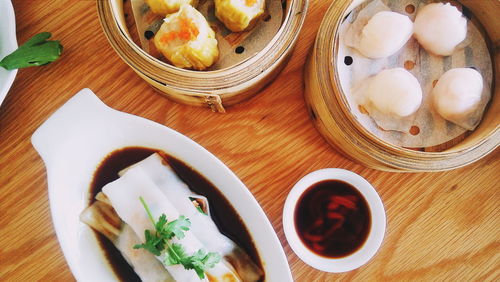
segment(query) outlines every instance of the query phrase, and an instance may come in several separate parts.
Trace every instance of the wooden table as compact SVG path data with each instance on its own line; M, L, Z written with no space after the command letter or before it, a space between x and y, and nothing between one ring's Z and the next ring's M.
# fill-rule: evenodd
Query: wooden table
M101 29L94 0L82 1L20 1L13 2L16 13L18 42L22 43L37 32L48 31L65 46L61 59L47 66L20 70L12 89L0 108L0 281L66 281L74 279L61 252L50 217L45 166L31 144L30 138L35 129L76 92L85 87L92 89L104 102L113 108L150 119L170 127L188 136L212 152L240 177L261 204L275 228L288 257L294 278L299 281L362 280L471 280L500 280L500 166L498 150L469 167L441 173L398 174L376 171L351 162L331 148L316 131L309 119L303 99L303 65L323 15L332 1L311 0L307 18L292 59L276 81L254 98L229 109L226 115L212 113L206 109L177 104L160 96L134 73L117 55L108 43ZM331 274L318 271L303 263L291 250L284 236L282 225L282 208L288 192L296 181L309 172L325 167L338 167L351 170L363 176L376 187L385 205L388 223L385 240L378 254L368 263L357 270L341 274Z

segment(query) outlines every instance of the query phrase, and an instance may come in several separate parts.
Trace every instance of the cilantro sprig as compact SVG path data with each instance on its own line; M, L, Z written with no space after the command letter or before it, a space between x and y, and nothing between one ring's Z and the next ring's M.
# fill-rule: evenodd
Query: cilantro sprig
M0 62L0 66L8 70L44 65L54 61L62 54L63 47L58 40L47 40L51 37L51 33L47 32L42 32L34 36L22 45L12 53L5 57Z
M200 279L205 279L205 269L213 268L221 260L221 256L217 253L213 252L206 252L203 248L191 255L187 254L183 245L179 243L172 243L169 241L175 237L181 239L185 237L185 232L189 231L191 223L187 217L181 215L178 219L168 222L165 214L161 215L156 223L149 208L141 196L139 199L144 207L149 218L155 228L155 231L145 230L145 243L133 246L134 250L142 248L150 252L156 256L160 256L163 252L165 258L163 262L166 265L173 265L182 264L187 271L191 269L196 272Z

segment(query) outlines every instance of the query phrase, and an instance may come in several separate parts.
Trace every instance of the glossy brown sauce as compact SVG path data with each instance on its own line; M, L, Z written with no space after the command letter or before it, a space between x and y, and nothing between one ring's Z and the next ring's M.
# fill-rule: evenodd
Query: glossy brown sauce
M222 233L231 239L246 251L257 265L262 268L262 264L252 238L245 225L234 208L216 187L203 176L188 165L180 160L154 149L139 147L128 147L113 152L106 157L95 171L93 180L90 189L90 204L95 201L95 195L101 191L102 187L108 183L118 179L118 172L125 168L146 158L152 154L158 152L165 158L177 174L189 187L193 191L208 198L210 206L211 216ZM141 281L132 268L124 259L121 254L107 238L97 232L94 232L103 251L114 272L121 281Z
M295 209L294 219L297 232L303 243L312 251L321 256L332 258L339 258L347 256L361 248L368 236L371 226L371 217L369 207L365 199L357 189L345 182L338 180L326 180L314 184L305 191L299 199Z

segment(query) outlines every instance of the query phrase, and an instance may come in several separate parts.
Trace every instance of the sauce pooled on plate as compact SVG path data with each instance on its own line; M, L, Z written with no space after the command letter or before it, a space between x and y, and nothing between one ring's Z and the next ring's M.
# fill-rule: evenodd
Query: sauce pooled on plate
M208 198L210 205L211 216L222 233L231 239L239 246L244 249L256 264L262 269L262 263L253 240L243 221L233 206L215 186L202 175L187 164L180 160L161 151L155 149L140 147L128 147L114 151L109 154L96 169L90 188L90 194L89 205L95 201L95 196L101 191L103 186L119 178L118 172L142 160L155 153L159 153L169 164L175 172L189 187L194 192ZM108 262L112 268L114 273L120 281L140 281L140 279L129 264L124 259L119 250L116 249L112 242L99 232L95 232L96 236L101 247Z
M301 240L310 250L319 255L330 258L339 258L347 256L361 248L368 236L371 226L371 216L367 201L357 189L345 182L338 180L325 180L314 184L305 191L299 199L295 209L294 217L296 229Z

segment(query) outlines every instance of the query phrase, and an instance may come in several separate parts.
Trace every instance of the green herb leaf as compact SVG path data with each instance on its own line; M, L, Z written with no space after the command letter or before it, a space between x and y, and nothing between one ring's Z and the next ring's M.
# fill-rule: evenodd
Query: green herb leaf
M164 228L163 226L167 223L167 219L165 214L162 214L159 218L155 225L155 228L158 230L160 230Z
M133 246L134 249L138 249L142 248L147 250L157 256L161 256L161 252L164 248L164 244L162 239L156 236L151 234L150 230L145 230L145 243L141 244L138 244Z
M190 229L191 223L187 217L181 215L177 220L172 221L167 224L166 228L165 228L168 233L170 239L175 236L176 237L180 239L184 238L185 234L184 233Z
M191 269L195 270L201 280L204 278L204 271L207 269L212 268L221 261L221 256L217 253L212 252L206 253L206 251L200 248L195 254L184 259L182 263L186 269Z
M7 56L0 61L0 66L8 70L23 68L27 67L45 65L58 59L62 52L63 48L59 41L46 40L51 37L51 33L43 32L34 36L12 53Z
M167 265L173 265L180 264L182 263L182 259L187 256L185 252L184 248L181 244L175 243L174 243L170 245L165 254L165 258L164 263Z
M157 256L164 255L163 263L166 265L175 265L179 264L183 265L185 269L193 269L201 279L205 278L205 270L213 267L221 261L221 256L217 253L212 252L208 253L204 250L200 249L191 256L187 254L183 245L179 243L170 243L169 241L176 236L179 240L185 237L185 232L189 231L191 223L187 217L181 215L174 221L168 222L165 214L161 215L155 223L151 211L141 196L140 200L143 205L150 220L155 228L154 234L149 230L145 230L145 241L143 244L135 245L133 249L138 249L142 248Z

